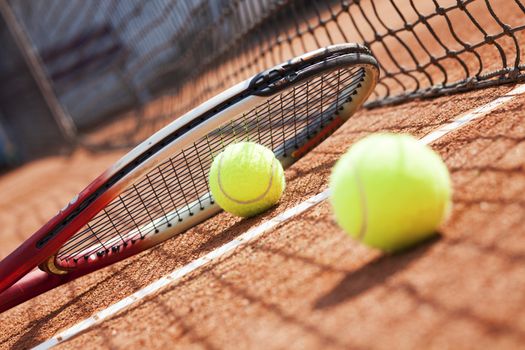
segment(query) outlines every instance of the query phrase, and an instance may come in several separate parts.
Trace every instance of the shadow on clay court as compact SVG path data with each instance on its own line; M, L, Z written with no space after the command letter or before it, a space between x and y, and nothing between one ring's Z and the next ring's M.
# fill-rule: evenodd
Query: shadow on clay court
M508 322L499 320L484 316L471 307L467 306L455 307L451 307L442 302L440 302L438 298L427 297L420 292L414 286L409 283L403 283L398 286L398 289L409 295L412 300L415 300L418 305L425 305L431 308L447 315L446 321L442 321L443 325L437 325L434 329L435 334L430 335L433 336L439 336L439 330L443 327L445 327L449 320L464 320L475 324L486 332L495 335L510 336L518 338L522 343L525 342L525 334L517 327Z
M205 240L194 249L194 253L207 252L217 248L231 241L252 228L256 227L261 223L266 221L270 218L274 217L279 209L278 205L271 208L263 214L250 218L233 218L237 221L232 224L217 227L216 229L199 226L193 228L191 232L186 232L182 235L196 234L201 237L209 237ZM215 216L216 220L219 215L234 215L230 214L225 214L222 212ZM216 221L220 223L220 219ZM197 232L193 232L194 229Z
M433 245L436 241L440 240L440 235L430 239L410 250L400 254L388 255L382 255L357 270L349 272L330 292L318 299L314 305L314 309L321 309L333 307L357 297L362 294L375 287L383 284L391 277L407 268L411 263L425 256L427 252Z
M321 330L316 326L299 317L292 312L288 311L278 304L269 302L251 293L247 289L228 281L212 271L211 270L211 275L217 283L228 290L242 300L248 300L251 305L256 305L264 309L268 313L275 315L286 324L293 324L305 330L308 334L312 334L332 346L343 347L348 347L348 344L344 343L334 335Z

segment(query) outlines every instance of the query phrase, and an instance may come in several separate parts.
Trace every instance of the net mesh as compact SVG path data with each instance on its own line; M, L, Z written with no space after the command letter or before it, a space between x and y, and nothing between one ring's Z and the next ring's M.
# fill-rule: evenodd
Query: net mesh
M160 231L192 216L197 212L209 208L213 201L209 193L207 177L214 156L223 150L226 145L240 141L253 141L266 146L274 151L278 157L284 157L306 144L314 137L326 129L343 104L350 101L361 85L366 73L364 68L352 67L334 70L301 83L278 94L267 98L252 109L209 133L192 144L184 148L150 171L138 181L122 193L100 212L81 230L70 239L60 250L57 255L58 261L69 267L80 259L88 259L95 254L102 256L112 251L117 253L121 248Z
M60 101L79 127L82 143L94 149L132 146L175 118L226 88L267 68L310 50L331 44L347 42L363 43L371 49L381 65L381 78L374 93L368 101L368 107L400 102L415 98L459 91L521 80L524 76L525 5L520 0L356 0L352 1L302 0L198 0L185 1L165 0L101 0L95 1L73 0L9 0L8 5L27 34Z

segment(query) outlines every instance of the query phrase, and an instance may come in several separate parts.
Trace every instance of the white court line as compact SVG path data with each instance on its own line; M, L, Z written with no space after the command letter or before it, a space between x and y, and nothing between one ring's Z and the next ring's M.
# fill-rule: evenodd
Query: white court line
M103 310L52 337L34 348L39 350L48 349L73 337L102 321L110 317L150 295L169 285L177 283L180 279L197 269L230 253L237 248L254 240L275 227L304 212L315 205L327 199L330 193L327 189L292 208L248 231L220 247L161 278L140 290ZM459 128L473 120L484 116L499 107L509 102L515 97L525 93L525 84L517 86L506 94L484 105L459 116L453 121L437 129L420 139L421 143L428 144Z

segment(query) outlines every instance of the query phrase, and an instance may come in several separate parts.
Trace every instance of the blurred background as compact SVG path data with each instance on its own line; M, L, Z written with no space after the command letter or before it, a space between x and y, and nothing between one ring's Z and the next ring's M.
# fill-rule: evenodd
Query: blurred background
M250 76L299 54L334 43L359 42L369 46L381 63L381 82L366 106L370 107L523 79L524 55L518 47L525 28L522 19L525 8L518 0L478 1L435 1L381 0L381 12L376 9L377 1L229 0L93 0L0 0L0 168L4 169L48 154L67 154L80 147L96 153L117 148L130 148L160 128L217 93ZM478 24L477 18L483 18L484 27ZM503 13L498 10L502 5L507 9Z

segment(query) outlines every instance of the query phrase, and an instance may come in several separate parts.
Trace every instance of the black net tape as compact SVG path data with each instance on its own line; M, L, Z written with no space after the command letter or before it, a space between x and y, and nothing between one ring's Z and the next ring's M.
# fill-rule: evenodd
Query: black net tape
M187 219L199 211L207 209L213 201L209 193L207 177L214 156L219 153L229 144L241 141L253 141L273 149L278 157L286 157L320 133L333 119L342 105L350 101L361 85L366 71L362 68L353 67L332 71L310 79L274 96L266 98L254 108L209 133L192 144L177 152L171 157L150 171L121 194L108 205L62 247L57 256L58 261L64 260L69 264L71 259L88 259L92 254L105 255L111 250L117 251L127 245L159 232L161 226L170 226Z
M185 1L165 0L93 0L10 0L9 4L31 40L59 99L80 128L83 143L94 149L133 145L190 109L230 86L263 70L305 52L331 44L347 42L363 43L371 49L381 65L381 79L367 106L371 107L521 80L524 76L525 5L518 0L357 0L351 1L303 0L202 0Z

